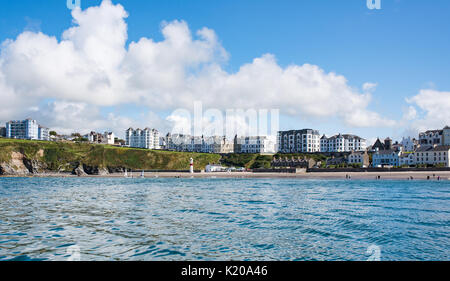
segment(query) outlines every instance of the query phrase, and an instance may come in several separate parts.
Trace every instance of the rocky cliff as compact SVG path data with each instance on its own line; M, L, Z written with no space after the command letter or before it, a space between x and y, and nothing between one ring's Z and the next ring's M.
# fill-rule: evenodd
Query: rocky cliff
M48 173L70 173L81 176L88 175L107 175L110 173L123 173L125 169L144 170L189 170L189 159L193 157L196 165L199 169L203 169L209 163L218 163L220 159L220 155L210 154L170 152L164 151L156 151L141 149L123 148L110 146L81 143L62 143L16 140L4 139L0 138L0 175L17 176L23 176L36 175Z

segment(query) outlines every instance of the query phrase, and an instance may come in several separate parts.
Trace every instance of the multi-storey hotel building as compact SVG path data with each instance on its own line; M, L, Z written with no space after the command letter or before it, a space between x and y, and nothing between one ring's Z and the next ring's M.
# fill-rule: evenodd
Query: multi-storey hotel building
M140 129L135 129L131 128L126 131L126 146L135 148L156 149L160 149L160 144L159 133L156 129L152 129L146 128L142 130Z
M6 123L5 134L7 138L21 139L32 140L49 140L49 129L44 127L40 126L36 120L31 119L22 120L10 121Z
M305 129L301 130L282 131L278 132L277 148L279 152L284 153L303 153L307 152L309 153L316 152L320 152L320 136L319 131L311 129Z
M238 138L236 135L234 143L234 147L235 153L259 153L263 154L265 153L270 154L276 152L276 137L265 136L243 137Z
M320 152L343 152L360 151L364 151L366 148L366 140L360 137L354 135L344 134L340 134L332 137L328 138L324 135L320 140Z

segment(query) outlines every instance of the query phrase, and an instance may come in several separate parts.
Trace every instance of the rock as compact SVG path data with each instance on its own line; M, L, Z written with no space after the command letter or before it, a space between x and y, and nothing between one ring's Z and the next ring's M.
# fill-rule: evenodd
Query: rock
M23 161L25 166L26 166L30 173L34 174L45 173L46 169L48 168L46 164L46 163L40 161L35 159L31 160L24 158L24 160Z
M124 173L125 171L125 169L121 167L109 167L107 168L109 173L109 174L120 173Z
M26 160L23 154L19 152L12 152L11 155L11 159L9 163L0 163L0 168L2 176L3 175L8 175L19 176L28 175L30 174L30 170L28 168L25 164Z
M89 175L98 175L98 167L88 166L84 164L83 165L83 170Z
M87 174L84 170L82 165L79 165L78 167L73 170L73 174L78 176L79 177L83 176L87 176Z
M102 168L98 170L98 175L101 176L105 176L109 175L109 173L108 169L104 168Z

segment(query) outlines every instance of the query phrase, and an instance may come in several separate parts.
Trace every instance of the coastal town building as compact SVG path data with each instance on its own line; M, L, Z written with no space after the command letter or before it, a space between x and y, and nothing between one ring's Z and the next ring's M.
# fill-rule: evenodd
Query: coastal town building
M305 153L320 152L320 136L319 131L311 129L305 129L301 130L282 131L278 132L277 144L277 148L278 152L285 153Z
M402 152L400 151L396 151L391 149L389 150L380 150L375 152L372 157L373 157L372 163L373 167L377 168L388 167L399 167L400 165L400 159L399 159Z
M48 141L50 140L49 128L44 127L40 126L38 128L38 138L39 140Z
M410 137L406 138L404 136L402 140L400 143L404 152L411 152L415 151L416 148L418 144L418 141L415 139Z
M205 171L206 173L221 172L226 172L227 170L227 168L222 166L223 165L215 164L209 164L205 167Z
M179 134L167 134L165 138L161 138L160 142L163 146L164 149L172 151L194 152L203 153L207 153L226 154L234 152L234 142L230 141L225 137L214 136L210 137L185 135Z
M188 151L188 146L191 142L191 138L193 138L189 135L177 134L172 134L168 133L165 138L161 141L164 145L163 149L171 151Z
M155 129L146 128L142 130L138 129L134 130L133 128L129 128L125 134L126 138L125 140L126 146L135 148L154 149L160 149L160 139L159 132Z
M95 132L91 132L83 137L87 138L90 143L101 144L115 145L115 134L112 132L99 133Z
M344 156L336 157L332 157L326 160L326 167L348 165L348 158Z
M419 136L419 143L421 146L425 146L442 145L443 143L443 130L428 130L428 131L420 133Z
M327 138L324 134L320 140L320 152L344 152L359 151L363 151L367 148L366 144L366 140L360 137L355 135L345 134L340 134Z
M414 153L415 165L437 166L450 167L450 161L449 157L450 151L450 146L438 146L436 145L431 147L427 145L419 147Z
M374 152L379 151L388 150L392 150L392 141L390 138L386 138L383 143L379 138L378 138L374 144L372 146L370 151Z
M0 127L0 137L6 137L6 127Z
M450 127L448 126L446 126L443 130L443 142L442 140L443 145L448 146L446 145L450 145Z
M219 137L215 136L217 137L211 137L206 140L207 143L209 143L209 150L208 152L219 154L226 154L233 153L234 151L234 142L230 141L225 137Z
M415 157L413 152L402 152L399 157L399 166L402 167L411 167L416 165Z
M349 165L354 165L352 164L361 165L361 167L367 167L370 165L369 158L367 151L353 151L348 155L348 159L347 160Z
M290 157L292 158L286 157L280 157L278 158L274 157L271 163L271 167L276 168L305 168L303 169L313 168L316 164L317 162L310 158L308 159L303 158L299 157Z
M268 136L241 137L235 136L234 147L235 153L251 153L268 154L272 154L276 153L276 138Z
M40 126L36 120L31 119L22 120L10 121L6 123L5 131L5 136L8 138L18 139L33 140L49 140L49 129L44 127Z

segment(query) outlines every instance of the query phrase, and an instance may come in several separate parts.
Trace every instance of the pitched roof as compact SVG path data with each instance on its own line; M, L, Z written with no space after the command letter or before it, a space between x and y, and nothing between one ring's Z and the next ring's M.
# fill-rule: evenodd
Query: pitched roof
M373 148L379 148L380 150L384 150L385 146L384 145L380 140L379 137L372 147Z
M444 130L429 130L427 131L426 131L420 134L438 133L441 135L442 135L443 131Z
M448 151L450 150L450 146L438 146L434 148L433 147L432 151Z
M432 150L434 148L431 146L421 146L417 148L416 151L417 152L424 152Z
M380 154L385 155L389 154L398 153L397 151L393 150L381 150L377 153Z

